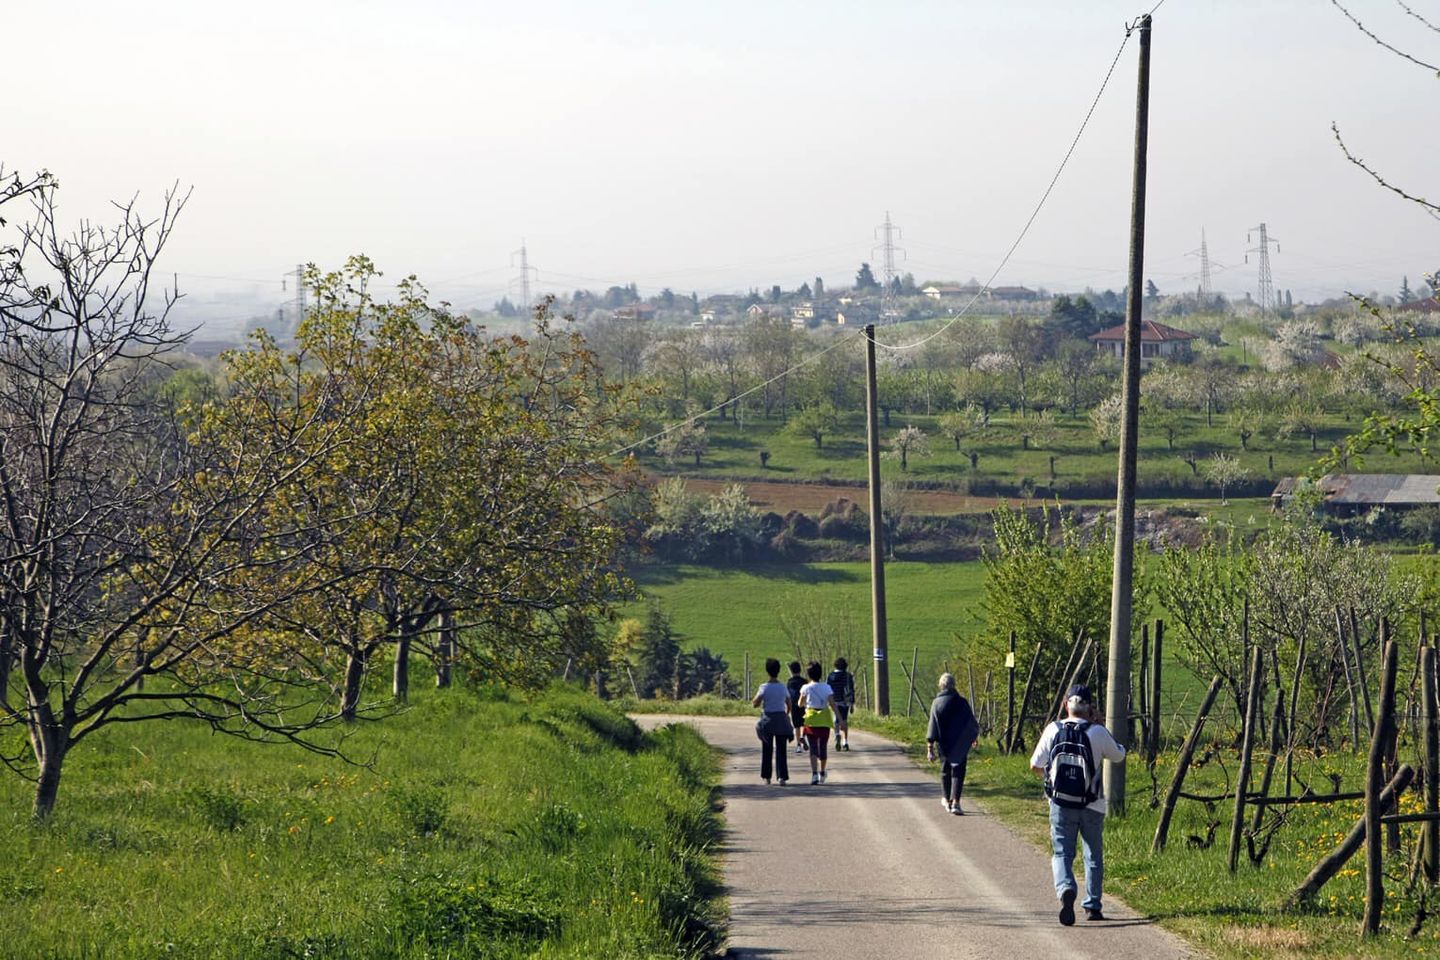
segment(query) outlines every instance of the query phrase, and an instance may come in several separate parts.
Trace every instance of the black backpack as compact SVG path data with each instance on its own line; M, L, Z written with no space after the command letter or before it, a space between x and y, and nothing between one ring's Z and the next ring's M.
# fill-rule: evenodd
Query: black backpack
M1097 770L1088 734L1089 722L1083 721L1077 723L1057 722L1057 730L1046 771L1045 794L1056 804L1064 808L1081 809L1098 799Z
M835 703L846 704L853 702L855 695L853 675L847 671L833 670L827 678L827 683L832 687Z

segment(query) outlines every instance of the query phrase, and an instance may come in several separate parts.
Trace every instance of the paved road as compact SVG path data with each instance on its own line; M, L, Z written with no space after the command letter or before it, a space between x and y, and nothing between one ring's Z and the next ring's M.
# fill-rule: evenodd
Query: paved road
M912 763L892 741L856 732L851 752L832 755L828 784L810 787L808 757L791 754L791 785L767 786L758 778L759 748L752 720L741 718L640 717L647 728L669 722L692 722L710 742L726 751L723 785L727 826L724 870L731 910L730 957L915 960L967 958L1092 957L1102 960L1164 960L1195 955L1179 939L1138 917L1112 896L1106 899L1107 923L1086 923L1082 910L1074 928L1059 927L1047 854L1020 839L970 802L965 817L954 817L940 807L938 781Z

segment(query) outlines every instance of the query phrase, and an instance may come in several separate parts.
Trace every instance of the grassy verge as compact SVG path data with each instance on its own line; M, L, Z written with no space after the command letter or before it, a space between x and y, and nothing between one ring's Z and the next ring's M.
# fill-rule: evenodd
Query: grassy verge
M1201 803L1181 800L1172 824L1166 851L1155 856L1150 851L1159 811L1151 806L1152 780L1142 763L1130 763L1130 813L1106 822L1106 890L1218 958L1391 958L1440 955L1440 923L1431 918L1414 937L1406 936L1420 905L1417 898L1404 893L1408 862L1404 853L1387 862L1385 929L1380 937L1363 942L1359 934L1363 897L1363 870L1358 856L1322 890L1316 905L1304 911L1283 911L1283 900L1361 815L1359 802L1297 807L1258 866L1251 864L1242 845L1241 865L1233 876L1225 868L1231 803L1220 803L1209 809ZM1038 781L1029 770L1028 756L998 756L993 745L981 745L968 766L966 792L1022 837L1049 850L1048 810ZM1364 758L1346 753L1297 765L1304 780L1326 790L1330 775L1339 776L1345 790L1358 789ZM924 756L924 727L918 719L861 715L855 717L856 726L896 739L918 760ZM1221 794L1235 765L1233 751L1221 748L1187 778L1186 792ZM1154 777L1162 792L1174 771L1174 754L1158 757ZM1419 809L1414 791L1402 799L1402 810ZM1408 846L1416 834L1411 827L1405 837Z
M0 956L18 958L322 958L699 957L715 949L720 916L711 853L719 828L710 797L719 773L712 752L692 730L675 726L647 736L612 707L572 690L558 689L533 697L460 691L431 692L398 718L354 729L346 751L372 761L366 769L290 749L239 743L181 724L147 724L89 745L71 760L54 820L41 828L29 824L27 785L13 776L0 780Z

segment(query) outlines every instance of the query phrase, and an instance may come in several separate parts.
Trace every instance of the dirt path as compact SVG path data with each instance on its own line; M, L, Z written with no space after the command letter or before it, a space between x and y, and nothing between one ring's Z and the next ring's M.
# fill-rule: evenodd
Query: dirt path
M916 767L891 741L861 733L854 734L852 751L832 756L829 783L809 787L808 758L790 753L791 785L767 786L758 778L759 750L753 720L741 718L639 717L647 728L669 722L689 722L726 754L723 785L727 831L724 870L731 911L730 958L884 958L890 960L1016 957L1093 957L1099 960L1165 960L1196 955L1177 938L1136 916L1115 898L1106 897L1107 922L1059 926L1048 857L968 802L966 817L954 817L940 807L938 782Z

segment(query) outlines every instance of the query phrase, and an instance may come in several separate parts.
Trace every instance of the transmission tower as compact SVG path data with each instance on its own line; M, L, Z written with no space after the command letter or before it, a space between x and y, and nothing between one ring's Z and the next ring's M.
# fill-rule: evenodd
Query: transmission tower
M512 253L511 260L511 266L517 266L516 261L518 257L519 276L513 284L518 286L520 303L519 308L523 316L529 318L532 307L531 278L532 274L538 275L538 270L529 264L527 247L523 237L520 249Z
M1269 247L1273 243L1277 253L1281 250L1278 240L1268 234L1267 224L1263 223L1251 230L1259 230L1259 245L1247 251L1246 263L1248 263L1248 253L1258 253L1258 299L1262 317L1274 310L1276 306L1273 290L1273 283L1269 258ZM1247 232L1247 243L1251 241L1251 235Z
M287 291L287 284L294 282L294 300L291 309L292 314L288 319L288 333L293 336L305 314L306 301L303 264L297 264L294 270L282 275L282 292Z
M881 324L891 323L898 319L899 313L895 289L897 276L896 265L896 253L900 254L901 259L906 259L906 250L896 246L895 241L901 234L901 229L892 222L889 210L882 225L875 228L876 236L882 242L872 250L872 254L880 251L883 277L882 284Z

